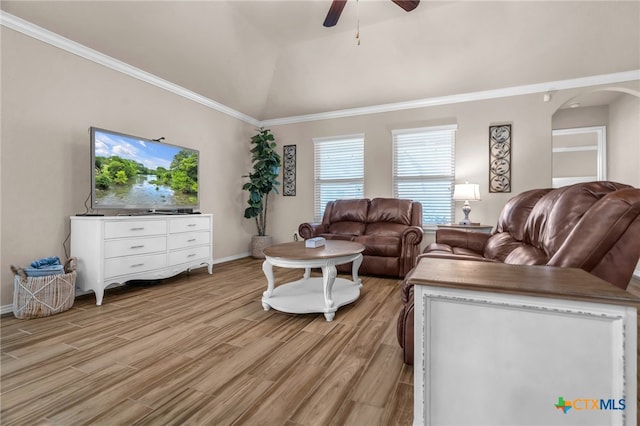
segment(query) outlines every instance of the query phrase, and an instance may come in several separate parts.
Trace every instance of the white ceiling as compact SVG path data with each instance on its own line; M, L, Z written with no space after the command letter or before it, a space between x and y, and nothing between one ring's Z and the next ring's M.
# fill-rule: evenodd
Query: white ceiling
M5 1L1 3L2 10L260 120L429 98L640 69L640 1L442 1L422 0L417 9L407 13L389 0L349 0L337 26L325 29L322 25L331 0L259 1ZM359 16L361 44L356 45L355 32Z

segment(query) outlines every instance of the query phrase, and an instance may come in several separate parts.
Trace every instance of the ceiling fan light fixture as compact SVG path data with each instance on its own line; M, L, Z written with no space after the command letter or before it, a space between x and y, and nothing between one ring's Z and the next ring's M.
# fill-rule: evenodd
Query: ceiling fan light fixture
M324 22L323 26L327 27L331 27L336 25L343 10L346 4L346 0L333 0Z
M409 12L415 9L419 5L420 1L421 0L392 0L392 1L406 11Z
M338 21L343 10L347 0L333 0L329 10L323 24L324 27L332 27L336 25ZM406 11L409 12L415 9L419 4L421 0L390 0L394 3Z

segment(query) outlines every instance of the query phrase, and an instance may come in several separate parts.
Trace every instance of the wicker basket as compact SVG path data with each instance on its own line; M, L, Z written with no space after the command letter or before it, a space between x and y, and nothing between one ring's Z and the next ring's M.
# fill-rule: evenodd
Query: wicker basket
M37 277L27 277L23 269L11 265L11 269L15 275L14 280L13 311L15 317L21 319L38 318L53 315L70 309L74 302L77 261L76 257L71 257L64 264L64 274L52 275Z

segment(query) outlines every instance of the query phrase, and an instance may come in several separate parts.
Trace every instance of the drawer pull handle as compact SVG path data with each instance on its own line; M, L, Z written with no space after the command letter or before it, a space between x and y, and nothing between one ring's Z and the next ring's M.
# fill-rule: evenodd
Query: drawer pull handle
M142 248L145 246L143 245L137 245L129 247L132 249L137 249Z
M186 226L190 227L194 227L197 225L195 224L191 223L193 224L189 224Z
M197 240L194 238L187 240L187 242L194 242Z
M133 264L130 266L131 268L144 266L144 263L141 263L137 264Z
M131 231L135 231L144 230L144 227L134 227L130 228Z
M192 253L187 256L187 257L192 258L190 257L194 257L197 255L194 253Z

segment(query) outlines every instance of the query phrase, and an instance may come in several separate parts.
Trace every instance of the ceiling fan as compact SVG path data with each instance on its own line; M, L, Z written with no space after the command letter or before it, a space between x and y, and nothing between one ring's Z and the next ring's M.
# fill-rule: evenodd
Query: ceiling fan
M322 26L331 27L336 25L341 14L346 4L347 0L333 0L328 13ZM420 0L390 0L403 9L408 12L414 10L419 4Z

